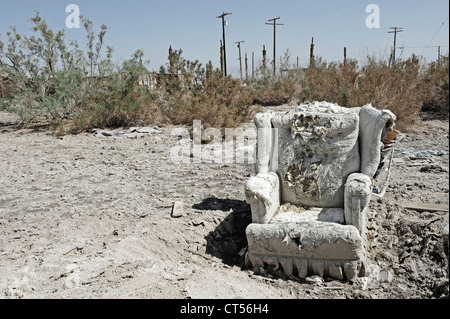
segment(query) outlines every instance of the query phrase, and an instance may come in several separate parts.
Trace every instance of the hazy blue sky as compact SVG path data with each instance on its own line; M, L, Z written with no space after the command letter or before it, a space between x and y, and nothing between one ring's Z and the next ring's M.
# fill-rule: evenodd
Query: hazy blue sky
M30 19L37 10L53 29L65 29L67 37L83 41L84 29L66 29L65 21L69 13L65 12L66 6L72 3L78 5L82 15L93 21L97 29L102 23L110 27L105 42L114 48L116 61L127 59L137 49L142 49L147 59L151 60L150 68L156 70L167 61L167 53L169 45L184 52L184 57L193 60L197 59L204 63L211 59L215 67L219 67L219 42L222 37L221 21L215 17L224 12L231 12L226 30L228 70L235 75L239 67L238 50L234 42L243 40L242 53L248 52L251 67L251 55L254 51L257 64L262 58L262 47L265 43L270 60L273 53L273 27L265 24L270 18L281 17L278 22L285 25L277 27L277 57L289 49L294 64L299 56L300 66L307 66L311 36L315 39L315 53L328 61L343 60L343 46L347 46L348 58L363 59L367 54L388 55L393 43L393 35L388 33L390 26L404 27L404 32L398 34L398 46L407 47L403 50L397 49L398 55L408 57L414 52L425 57L428 61L437 59L437 45L441 46L442 54L449 51L449 2L445 0L342 0L338 1L324 0L307 1L293 0L176 0L156 1L130 0L126 1L82 0L16 0L0 0L0 32L3 40L9 26L15 25L22 34L31 30ZM370 4L377 4L380 9L380 28L367 28L365 22L368 15L365 7Z

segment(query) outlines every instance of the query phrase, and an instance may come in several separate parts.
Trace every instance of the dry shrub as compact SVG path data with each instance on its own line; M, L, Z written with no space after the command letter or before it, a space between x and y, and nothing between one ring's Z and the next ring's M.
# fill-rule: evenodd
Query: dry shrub
M448 118L449 114L449 59L448 55L443 57L441 61L433 62L424 74L423 79L420 84L420 89L423 95L423 102L422 111L432 112L439 116Z
M356 107L371 103L375 108L391 110L397 117L398 128L405 131L416 122L418 114L427 98L422 88L424 79L429 72L424 72L424 65L418 57L414 55L405 61L398 61L394 66L390 66L384 61L369 56L362 67L358 67L358 63L351 59L346 65L334 63L327 63L318 58L313 66L305 70L305 79L301 82L302 90L300 97L300 101L328 101L347 107ZM432 96L438 96L440 101L435 104L444 105L447 97L447 112L448 110L448 74L445 81L445 70L430 74L428 84L435 89L439 88L437 93L427 95ZM447 96L444 92L447 87Z
M357 66L357 62L353 60L348 61L345 65L332 62L333 63L326 63L319 57L314 60L314 64L305 71L305 77L301 84L302 89L300 97L301 101L327 101L335 103L345 107L351 107L358 106L357 102L354 101L354 93L357 89L357 82L358 75Z
M400 129L405 131L416 122L418 114L422 106L423 97L418 87L420 82L420 78L422 65L418 57L414 55L405 61L398 61L395 66L390 67L383 61L377 61L370 59L358 81L359 89L357 97L361 105L368 103L372 103L375 108L382 109L390 109L397 117L397 124Z
M252 84L253 91L253 104L264 106L268 106L281 105L286 103L290 101L298 92L300 88L298 83L295 79L283 77L272 77L260 79L255 80Z
M214 93L206 91L202 95L192 97L185 105L171 108L165 115L172 124L191 124L195 120L200 120L205 127L228 128L236 127L252 118L253 112L251 112L251 103L252 105L251 94L246 89L242 88L239 92L234 92L229 94L216 92ZM230 81L236 81L231 78Z
M112 92L108 95L102 95L101 99L97 98L93 99L80 109L78 113L69 126L68 132L74 134L94 128L112 128L138 126L150 124L159 124L163 123L163 117L158 106L152 100L149 94L144 92L143 88L137 87L134 92L124 97L117 92Z
M159 100L164 110L163 115L173 124L191 124L195 120L201 120L203 127L228 128L236 127L245 122L250 120L254 114L252 106L252 91L247 87L243 86L240 80L229 77L223 77L222 73L218 70L213 70L211 62L206 66L206 70L199 68L193 72L189 71L184 68L177 73L184 76L172 77L170 72L171 68L169 65L169 76L166 77L167 81L162 85L161 89L165 91L164 97ZM170 53L182 60L180 51L174 50ZM174 59L169 59L173 65L190 65L189 61L181 63L173 63Z

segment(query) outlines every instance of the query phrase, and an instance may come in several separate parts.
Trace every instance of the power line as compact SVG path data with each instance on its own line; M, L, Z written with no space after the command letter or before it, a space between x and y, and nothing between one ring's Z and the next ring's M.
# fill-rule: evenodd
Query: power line
M437 53L438 59L438 64L440 64L441 58L441 48L444 47L448 47L448 45L443 46L439 45L437 46L422 46L412 47L408 47L402 46L398 48L402 50L405 49L417 49L426 48L424 49L431 48L437 48L438 50L438 55Z
M448 45L442 46L443 45L439 46L421 46L409 47L403 46L397 47L400 49L413 49L430 48L447 47L448 47Z
M427 46L429 46L435 38L445 24L446 22L449 18L449 15L440 26L436 32L433 36L431 40L430 41ZM425 51L425 49L422 54L423 55Z

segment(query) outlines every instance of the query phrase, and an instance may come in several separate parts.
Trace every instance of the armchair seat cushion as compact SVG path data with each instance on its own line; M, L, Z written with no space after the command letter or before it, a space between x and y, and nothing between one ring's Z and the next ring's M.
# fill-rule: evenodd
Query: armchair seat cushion
M287 223L289 222L300 223L317 221L320 222L327 222L341 224L345 224L345 218L344 209L340 208L329 208L311 207L306 209L296 206L288 204L284 204L279 207L277 212L272 218L269 223L273 224L276 223Z

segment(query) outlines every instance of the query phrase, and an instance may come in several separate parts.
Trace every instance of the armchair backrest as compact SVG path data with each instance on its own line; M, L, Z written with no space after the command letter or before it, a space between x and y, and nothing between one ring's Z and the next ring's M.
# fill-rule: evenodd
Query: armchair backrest
M258 140L256 164L257 173L276 172L280 178L281 198L282 202L308 206L323 207L344 207L344 189L347 178L351 173L362 172L372 178L375 173L380 160L381 138L387 123L396 119L390 111L379 111L368 105L361 108L346 108L326 102L315 102L308 104L303 104L287 112L268 112L258 114L255 118L255 123L258 128Z

